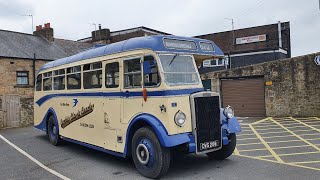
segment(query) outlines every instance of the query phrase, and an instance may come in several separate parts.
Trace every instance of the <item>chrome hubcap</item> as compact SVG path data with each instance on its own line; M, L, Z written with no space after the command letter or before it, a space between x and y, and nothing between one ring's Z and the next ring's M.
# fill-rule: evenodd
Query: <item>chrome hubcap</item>
M148 148L147 149L146 145L142 144L139 144L136 149L136 153L137 159L138 159L140 163L145 165L149 162L150 156Z
M54 125L52 130L54 135L56 134L56 127Z

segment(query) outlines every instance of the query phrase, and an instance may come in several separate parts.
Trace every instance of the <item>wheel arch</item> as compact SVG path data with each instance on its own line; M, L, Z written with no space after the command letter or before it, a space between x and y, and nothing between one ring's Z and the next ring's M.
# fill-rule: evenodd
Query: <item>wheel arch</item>
M179 145L188 142L190 142L190 138L186 133L173 135L169 136L167 131L166 129L159 119L154 116L150 114L143 113L136 116L132 119L127 129L126 138L126 142L124 151L124 155L126 156L130 156L131 154L131 150L132 138L135 132L140 128L145 126L149 126L155 134L157 137L161 145L165 147L171 147Z
M53 116L54 117L54 121L57 128L58 133L59 131L59 125L58 121L57 116L53 108L49 108L47 111L47 112L43 118L40 124L39 125L35 125L34 127L41 130L46 132L47 134L48 128L48 121L50 116Z

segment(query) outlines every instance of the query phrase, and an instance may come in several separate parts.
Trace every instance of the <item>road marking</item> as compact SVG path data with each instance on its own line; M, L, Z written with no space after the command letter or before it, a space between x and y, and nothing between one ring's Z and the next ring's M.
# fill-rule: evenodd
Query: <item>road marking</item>
M249 149L243 150L239 150L239 152L246 152L255 151L268 150L267 148L262 148L260 149Z
M253 143L241 144L237 144L237 146L242 146L253 145L262 144L260 142L258 143Z
M306 129L308 130L293 130L293 132L310 132L310 129Z
M271 162L281 164L288 165L296 167L300 167L302 168L309 169L313 170L320 171L320 169L306 166L301 165L292 163L280 162L267 159L257 157L244 155L241 154L237 156L244 157L258 160Z
M25 156L38 165L42 168L46 170L56 176L64 180L70 180L70 179L63 175L49 168L34 158L30 155L14 144L12 143L0 134L0 138L12 147Z
M284 162L271 148L266 142L259 134L254 128L251 124L249 126L259 139L265 146L274 157L277 161L282 162Z
M318 126L315 121L319 120L320 118L314 117L314 121L309 124L312 118L305 118L305 122L303 119L299 118L285 117L287 118L274 118L270 117L255 122L250 124L248 128L252 130L261 142L247 143L247 141L240 141L244 144L239 144L236 146L246 146L245 150L238 150L240 157L244 157L281 164L320 171L320 168L317 168L308 166L308 163L319 163L320 161L318 158L314 159L307 159L303 162L285 162L281 157L298 155L319 154L320 152L320 147L317 146L320 144L316 144L310 143L314 140L319 140L320 138L315 135L320 135L318 132L320 132L320 121L318 122ZM271 153L271 155L260 156L256 156L244 155L241 153L248 152L263 151L263 150ZM303 149L299 149L303 152L288 153L286 149L295 148L303 148L312 147L311 151L302 151ZM264 136L267 134L273 135L277 135L277 133L290 133L289 135L281 136ZM294 144L288 144L285 146L281 146L281 143L286 143L288 142L297 142ZM284 154L277 153L277 149L284 149ZM268 146L272 143L280 143L275 147ZM258 144L266 146L258 148L249 145L260 145ZM284 140L280 141L273 141L284 136ZM242 140L257 139L255 138L243 138ZM305 134L295 134L299 132L303 133ZM250 135L247 131L245 135ZM285 140L289 138L289 137L293 137L288 140ZM267 159L269 158L276 158L274 159ZM308 136L312 136L313 138L308 137ZM302 138L307 136L308 138ZM266 140L272 141L268 142Z
M268 125L262 126L254 125L256 126L254 127L259 129L260 128L264 129L266 127L279 127L277 125L273 124L272 125Z
M257 124L265 121L269 119L267 118L263 119L262 119L251 124Z
M297 142L302 140L284 140L282 141L273 141L267 142L268 144L273 143L277 143L290 142Z
M314 151L312 152L305 152L295 153L281 154L276 154L279 156L289 156L298 155L313 154L320 153L319 151ZM274 157L272 155L269 155L265 156L256 156L261 158L266 157Z
M316 146L310 142L300 136L296 134L292 131L282 125L271 118L272 122L273 121L281 127L283 128L292 134L296 137L301 140L307 144L311 145L312 147L319 151L320 151L320 148Z
M295 135L285 135L283 136L272 136L264 137L265 139L274 138L288 137L291 137Z
M252 138L240 138L236 140L241 140L239 141L244 140L248 140L257 139L258 141L258 138L256 137Z
M294 118L290 117L291 119L304 125L311 128L312 129L317 131L320 132L320 130L312 126L305 123Z
M239 152L237 148L235 148L234 153L235 155L239 155Z
M303 162L291 162L294 164L307 164L316 163L320 163L320 161L305 161Z
M289 146L283 147L279 147L271 148L275 150L276 149L286 149L293 148L306 147L310 147L310 145L301 145L297 146Z
M309 136L320 135L319 133L314 133L310 134L299 134L299 136Z
M271 134L284 133L289 133L286 131L272 131L273 132L258 133L261 135Z

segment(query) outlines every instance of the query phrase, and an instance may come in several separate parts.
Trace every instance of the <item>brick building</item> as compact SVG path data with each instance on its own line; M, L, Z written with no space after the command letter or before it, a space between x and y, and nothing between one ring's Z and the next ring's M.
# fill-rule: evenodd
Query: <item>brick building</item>
M227 61L219 59L204 62L202 67L199 70L200 73L203 73L220 70L240 67L279 59L290 58L291 56L290 26L290 22L286 22L279 23L254 27L223 32L196 36L198 38L206 39L214 41L223 51L226 56ZM227 62L226 64L223 62Z
M26 126L33 123L33 102L34 78L37 71L43 64L56 59L75 54L92 47L91 43L80 43L76 41L65 40L63 39L54 38L53 31L49 24L46 24L44 28L38 26L36 31L32 34L0 30L0 112L0 128L7 127L22 126Z

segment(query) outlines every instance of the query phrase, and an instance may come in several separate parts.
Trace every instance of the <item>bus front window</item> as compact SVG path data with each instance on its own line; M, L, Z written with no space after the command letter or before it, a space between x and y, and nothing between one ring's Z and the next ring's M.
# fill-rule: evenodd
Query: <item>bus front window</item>
M164 75L164 80L167 84L171 86L180 85L195 85L199 84L200 80L198 72L197 72L194 60L191 55L168 54L159 54L159 56L163 71Z

